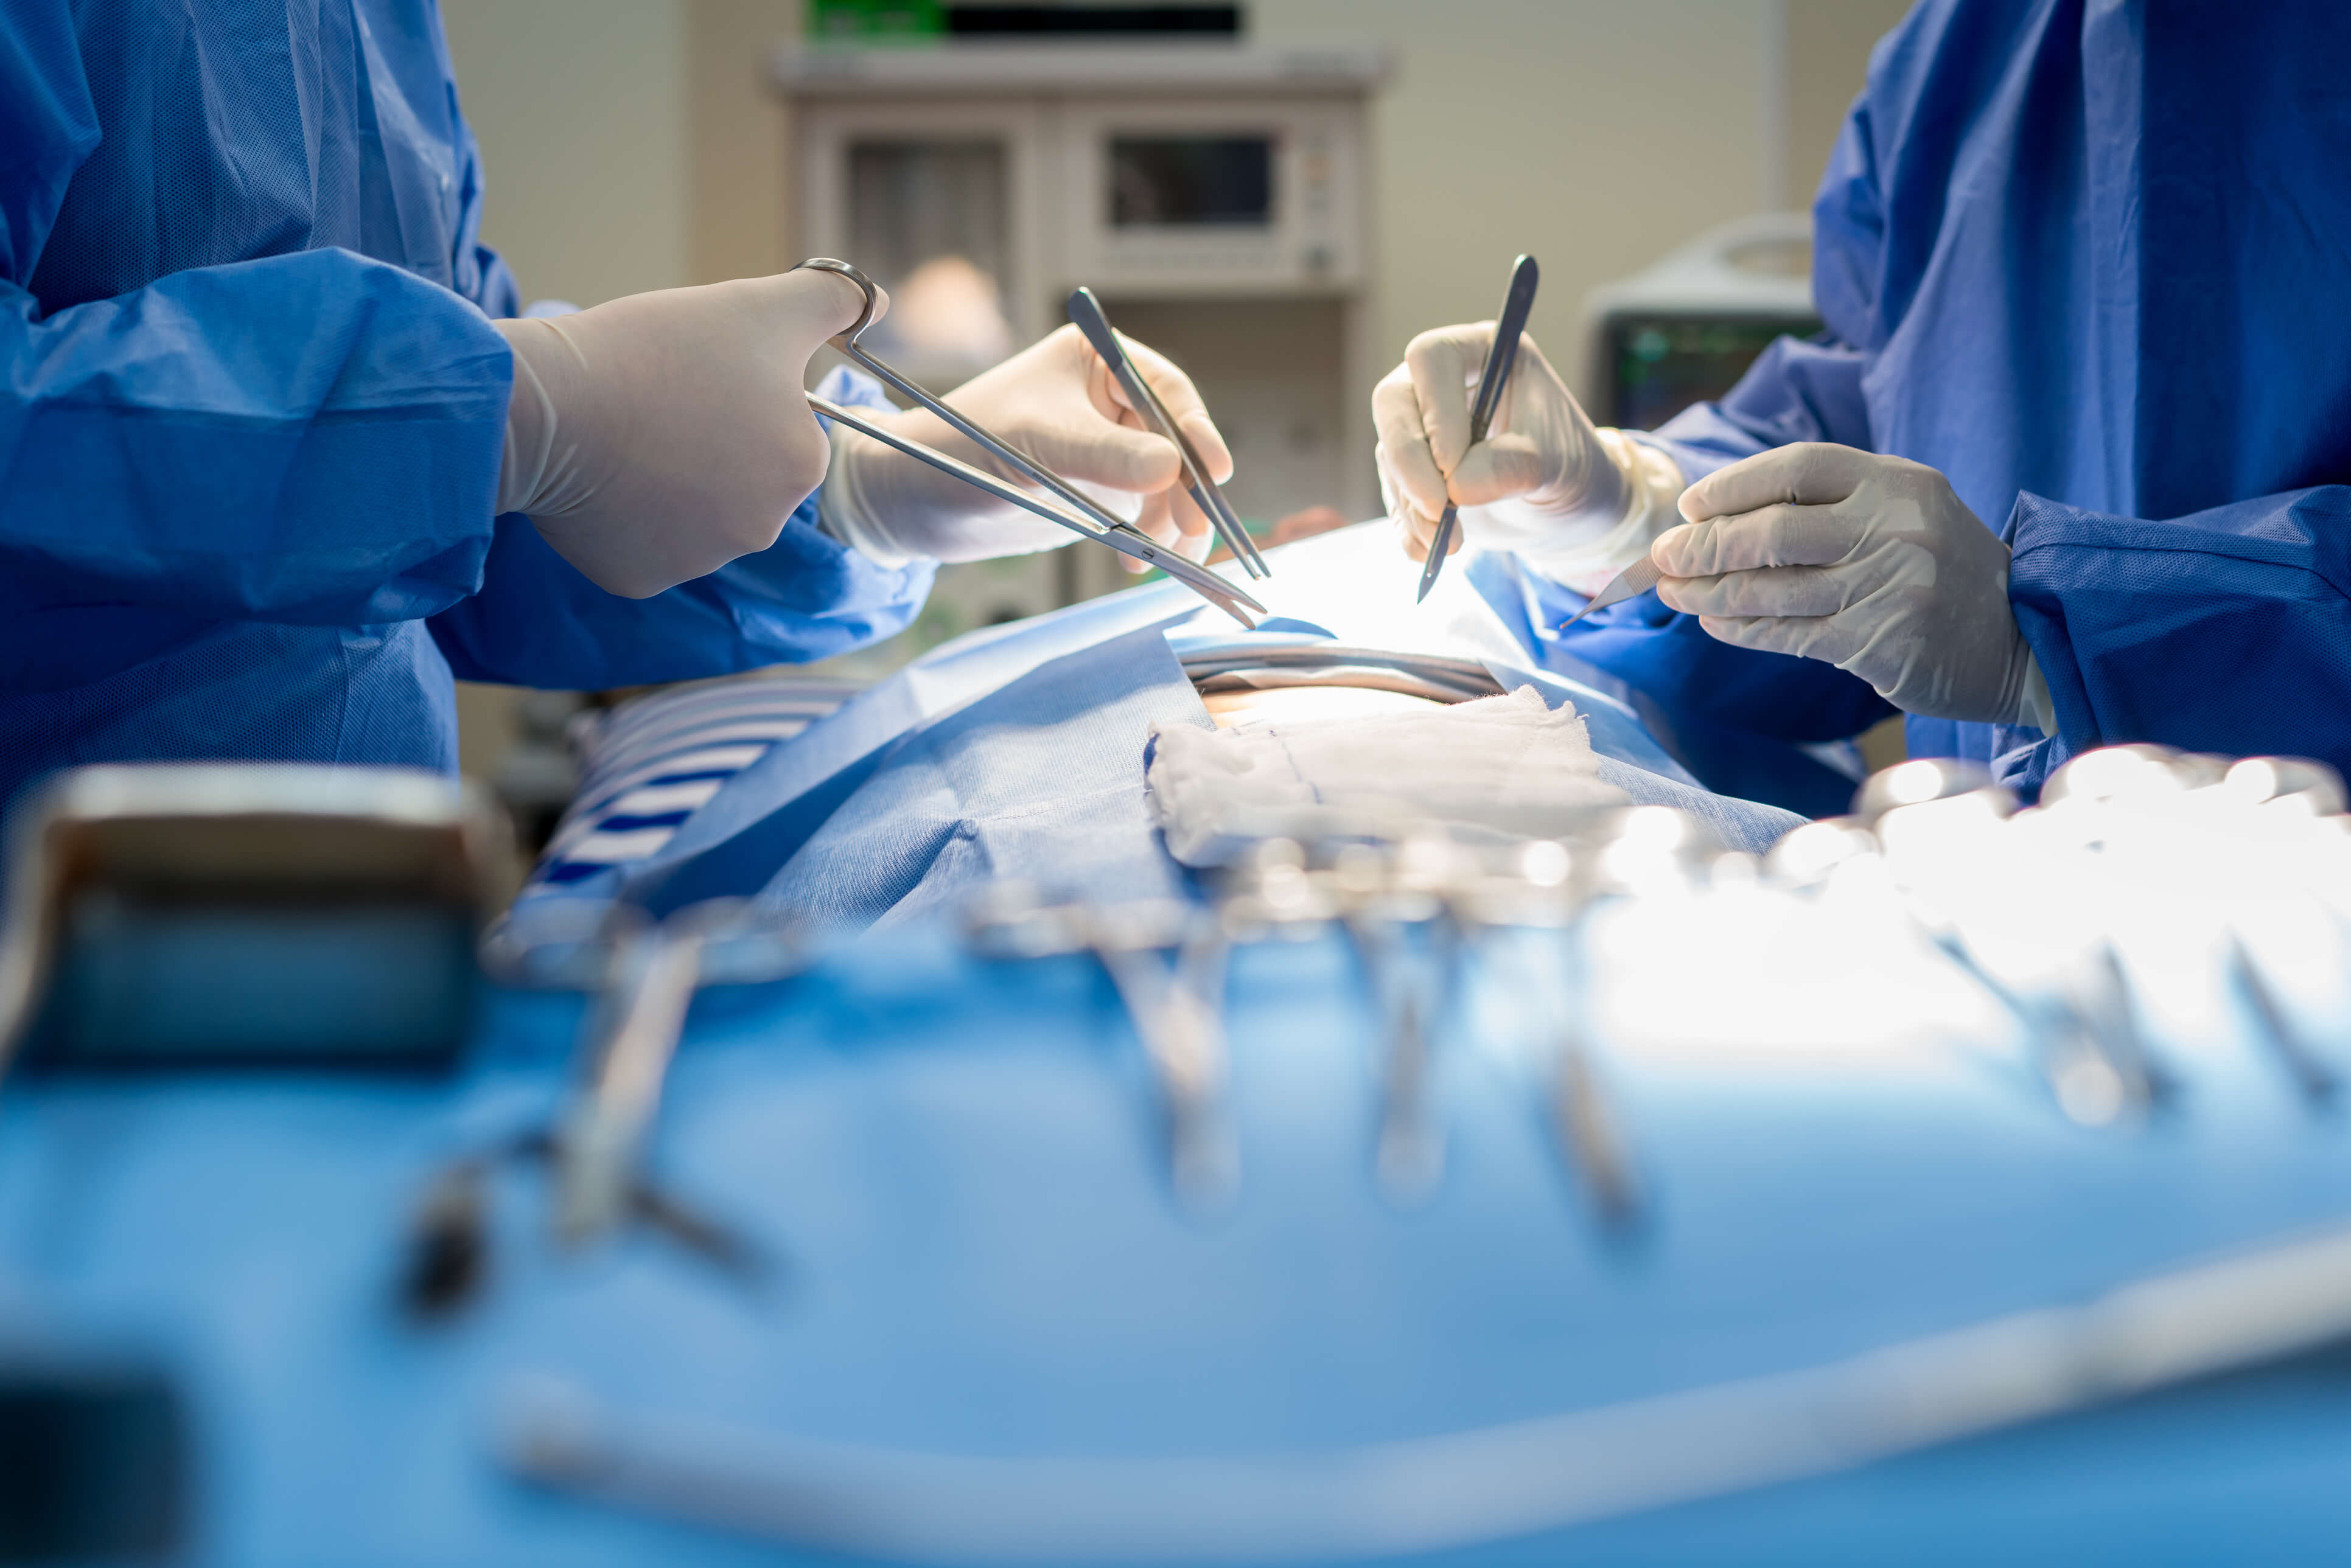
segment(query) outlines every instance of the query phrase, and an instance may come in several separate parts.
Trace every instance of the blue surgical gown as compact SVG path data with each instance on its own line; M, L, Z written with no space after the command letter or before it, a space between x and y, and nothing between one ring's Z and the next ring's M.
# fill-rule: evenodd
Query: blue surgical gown
M580 688L668 680L822 656L897 631L921 602L929 567L885 571L831 541L804 506L773 549L644 601L607 596L554 555L521 516L492 517L512 362L489 318L516 313L515 282L478 236L482 181L431 0L12 0L0 13L0 800L49 768L89 761L180 757L455 766L453 677Z
M2225 6L2179 0L1926 0L1878 47L1814 203L1816 301L1828 330L1816 340L1780 340L1722 402L1689 410L1655 433L1691 476L1788 441L1829 440L1930 464L2013 549L2011 601L2051 686L2061 732L1909 718L1911 753L1979 758L2029 793L2068 756L2092 746L2144 739L2209 752L2307 754L2351 772L2351 5L2322 0ZM1559 643L1647 693L1708 784L1775 799L1739 779L1785 765L1785 745L1853 733L1888 711L1863 684L1829 665L1726 647L1650 596L1575 627Z

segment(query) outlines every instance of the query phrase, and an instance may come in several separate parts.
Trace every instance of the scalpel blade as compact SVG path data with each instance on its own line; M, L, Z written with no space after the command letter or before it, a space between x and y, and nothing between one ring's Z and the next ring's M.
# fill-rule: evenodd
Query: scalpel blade
M1587 615L1647 591L1656 586L1663 574L1651 558L1645 556L1610 582L1580 611L1562 624L1561 631Z

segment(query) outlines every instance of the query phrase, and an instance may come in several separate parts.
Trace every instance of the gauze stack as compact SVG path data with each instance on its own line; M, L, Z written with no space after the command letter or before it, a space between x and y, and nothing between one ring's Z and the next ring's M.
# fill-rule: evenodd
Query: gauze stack
M1157 724L1147 780L1151 810L1176 858L1193 866L1220 863L1254 839L1277 834L1308 838L1413 819L1438 826L1467 841L1565 836L1593 810L1628 803L1624 792L1601 780L1583 720L1567 704L1552 710L1531 685L1510 694L1446 707L1361 718L1262 724L1224 731Z

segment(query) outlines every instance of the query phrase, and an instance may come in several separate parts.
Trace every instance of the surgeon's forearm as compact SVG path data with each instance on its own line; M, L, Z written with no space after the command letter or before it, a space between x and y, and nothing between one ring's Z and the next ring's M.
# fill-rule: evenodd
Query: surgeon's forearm
M11 453L7 503L0 510L0 567L78 601L155 606L222 619L371 625L434 614L475 590L489 544L511 360L496 332L473 306L428 280L340 250L324 249L174 274L126 294L42 315L27 293L0 285L0 450Z

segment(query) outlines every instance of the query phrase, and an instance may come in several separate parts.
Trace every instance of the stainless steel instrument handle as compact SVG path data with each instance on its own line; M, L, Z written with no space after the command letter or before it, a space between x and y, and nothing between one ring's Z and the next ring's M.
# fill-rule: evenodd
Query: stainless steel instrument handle
M1067 298L1067 314L1114 375L1137 413L1151 420L1177 450L1186 473L1186 487L1221 540L1249 574L1259 579L1271 576L1262 556L1209 474L1206 463L1146 379L1142 376L1092 291L1081 285Z
M1539 284L1539 267L1533 256L1522 255L1516 259L1472 406L1469 445L1473 446L1486 439L1502 389L1510 374ZM1417 600L1425 600L1441 571L1458 523L1458 507L1448 502L1441 516L1431 543L1417 592Z

